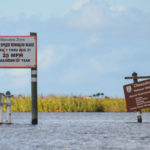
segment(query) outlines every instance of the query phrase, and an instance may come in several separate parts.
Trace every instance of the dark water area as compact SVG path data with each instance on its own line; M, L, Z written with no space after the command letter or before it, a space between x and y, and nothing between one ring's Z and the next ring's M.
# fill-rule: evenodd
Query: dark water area
M30 125L31 113L12 113L12 123L14 123L10 125L4 124L0 125L0 150L142 150L150 150L150 113L142 113L143 123L137 123L136 117L136 113L39 113L39 125Z

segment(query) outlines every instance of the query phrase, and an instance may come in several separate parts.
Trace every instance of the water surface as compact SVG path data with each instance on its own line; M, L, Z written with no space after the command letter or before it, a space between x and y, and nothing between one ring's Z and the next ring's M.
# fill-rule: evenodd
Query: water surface
M62 150L142 150L150 150L150 113L143 113L143 123L137 123L136 117L136 113L39 113L39 125L30 125L31 113L12 113L12 119L13 125L8 125L4 124L0 125L0 150Z

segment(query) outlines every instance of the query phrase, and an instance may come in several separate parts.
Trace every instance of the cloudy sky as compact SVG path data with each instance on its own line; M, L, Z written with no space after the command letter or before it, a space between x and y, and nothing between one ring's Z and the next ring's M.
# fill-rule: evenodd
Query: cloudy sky
M123 89L123 85L132 82L132 80L125 81L124 76L130 76L133 72L137 72L140 75L150 75L150 0L67 0L26 0L22 1L18 0L6 0L1 2L0 13L0 35L28 35L32 32L37 32L38 36L38 93L45 95L51 94L62 95L91 95L98 92L103 92L106 96L117 97L124 97ZM8 89L13 94L31 95L31 69L0 69L0 92L5 93Z

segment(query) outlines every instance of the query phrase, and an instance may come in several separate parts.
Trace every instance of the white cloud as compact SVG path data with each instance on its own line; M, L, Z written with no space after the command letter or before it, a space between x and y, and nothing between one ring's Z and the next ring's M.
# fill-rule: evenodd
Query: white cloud
M0 67L0 76L2 79L5 75L4 69L3 71Z
M66 15L72 11L81 9L83 6L89 2L89 0L76 0L76 2L72 5L71 9L70 9L66 11L65 11L64 15Z
M2 70L0 70L0 76L3 77L8 76L8 78L12 78L17 77L15 78L20 77L22 77L27 75L30 74L30 69L16 69L12 68L14 69Z
M95 2L97 1L83 1L76 3L79 5L74 5L73 7L65 17L68 25L70 27L81 29L96 29L101 27L105 27L106 26L108 22L108 18L107 15L106 10L109 10L109 6L105 4L99 4Z
M27 86L30 87L31 83L31 75L29 74L27 75L20 75L19 77L19 75L15 77L13 77L10 84L12 88L17 90L17 89L21 88L25 90L26 90Z
M88 0L78 0L73 4L72 9L73 10L78 10L82 8L84 4L88 3L90 1Z
M8 74L7 75L9 76L10 80L10 84L13 89L17 89L22 88L22 89L27 87L27 85L28 87L31 80L31 70L29 69L10 69L12 70L8 70Z
M55 56L52 48L50 47L48 47L43 50L39 52L38 57L38 64L40 69L44 69L48 68L54 64L55 62Z
M102 64L100 62L95 59L91 59L90 61L90 65L94 71L95 72L102 72L103 70Z
M98 44L96 43L100 43L100 38L96 35L95 34L90 36L89 37L86 42L85 44L88 46Z
M10 17L10 14L8 12L4 11L0 11L0 18L6 18Z
M0 77L4 80L1 81L3 86L1 87L3 87L2 90L5 90L3 89L7 90L9 89L10 91L14 91L14 90L18 91L22 89L24 89L26 91L27 91L26 89L28 86L30 87L31 75L31 70L29 69L9 69L5 70L3 68L0 72L1 72L0 75L1 73Z
M31 69L12 69L8 71L8 73L10 76L17 77L25 76L25 75L29 74L30 70Z
M39 51L38 56L38 63L39 69L47 69L54 66L55 65L60 63L61 61L62 60L63 60L66 54L66 51L67 47L65 47L58 45L60 46L56 45L58 46L52 45L54 46L48 46L44 49L41 51Z
M59 82L63 84L76 84L81 82L84 78L85 72L83 70L77 69L75 70L69 70L66 72L64 72L64 75L63 73L59 79Z
M128 9L126 7L122 5L117 5L119 6L112 6L111 5L110 10L115 11L120 11L118 12L126 11Z

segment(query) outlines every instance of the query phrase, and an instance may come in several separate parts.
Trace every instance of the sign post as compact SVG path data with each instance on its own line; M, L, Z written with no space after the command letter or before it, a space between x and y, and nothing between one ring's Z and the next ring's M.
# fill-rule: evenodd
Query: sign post
M32 124L38 124L38 119L37 96L37 34L35 33L30 33L30 36L0 36L0 68L30 68L31 70L31 82L32 100Z
M137 76L137 73L134 72L132 75L132 77L125 77L125 79L133 79L133 82L135 82L130 84L124 85L123 89L124 87L124 91L127 107L127 111L130 112L137 111L137 121L141 123L142 122L141 109L145 108L149 108L150 106L150 79L138 82L138 79L141 79L150 78L150 76Z
M37 111L38 113L37 108L37 67L33 68L31 68L31 80L32 84L31 82L32 88L32 124L38 124L38 115ZM35 33L30 33L31 36L35 36L37 39L37 34Z
M140 123L142 123L142 114L141 116L142 111L141 110L137 110L137 121ZM138 81L139 80L135 77L137 77L137 73L135 71L132 75L133 79L133 83L137 83Z

